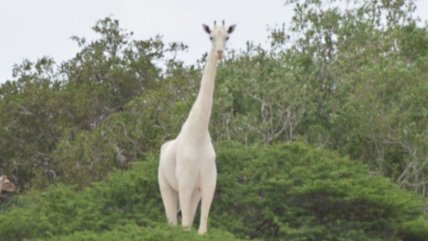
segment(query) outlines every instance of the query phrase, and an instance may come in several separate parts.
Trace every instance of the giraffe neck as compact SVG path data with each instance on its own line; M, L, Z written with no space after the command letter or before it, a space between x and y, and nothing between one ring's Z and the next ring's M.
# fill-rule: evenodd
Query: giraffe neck
M203 73L201 83L198 95L194 103L187 119L183 127L188 130L194 135L204 135L208 132L208 128L210 120L212 110L214 89L215 84L215 80L217 65L217 60L214 53L214 47L209 53L207 57L207 61Z

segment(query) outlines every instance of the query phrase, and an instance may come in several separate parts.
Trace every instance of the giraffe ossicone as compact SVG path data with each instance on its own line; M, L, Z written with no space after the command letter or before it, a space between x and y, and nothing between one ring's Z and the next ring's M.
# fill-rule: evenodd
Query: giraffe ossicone
M212 111L213 100L216 72L218 61L223 58L227 40L229 39L229 35L235 30L236 24L226 28L223 20L222 26L218 26L214 23L213 29L203 24L203 29L208 33L212 45L207 58L198 95L192 107L188 116L176 138L166 142L161 146L158 174L158 181L168 223L175 225L177 224L177 212L179 204L182 215L182 226L189 229L192 225L199 202L201 202L200 221L198 232L201 236L207 232L207 225L208 217L216 186L217 174L215 159L215 151L211 139L208 128Z

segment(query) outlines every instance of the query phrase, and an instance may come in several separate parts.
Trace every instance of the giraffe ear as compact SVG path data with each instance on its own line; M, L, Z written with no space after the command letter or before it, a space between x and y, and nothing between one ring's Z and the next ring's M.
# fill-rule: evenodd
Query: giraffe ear
M211 32L211 31L209 27L207 25L203 24L202 26L203 26L204 31L208 33L209 35Z
M236 27L235 23L234 25L231 25L228 29L227 31L229 35L230 34L233 33L236 28Z

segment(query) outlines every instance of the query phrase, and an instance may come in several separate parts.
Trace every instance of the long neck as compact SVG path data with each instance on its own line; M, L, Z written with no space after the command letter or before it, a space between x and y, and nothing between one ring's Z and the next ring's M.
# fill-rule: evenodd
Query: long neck
M208 130L208 127L211 115L213 102L213 98L215 83L215 79L217 67L217 60L214 53L214 47L209 53L207 57L207 61L204 70L198 95L194 104L193 105L186 122L195 131L201 133Z

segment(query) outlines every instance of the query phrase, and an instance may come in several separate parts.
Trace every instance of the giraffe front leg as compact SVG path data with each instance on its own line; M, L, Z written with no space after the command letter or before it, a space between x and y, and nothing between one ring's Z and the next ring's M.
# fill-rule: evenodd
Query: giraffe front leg
M191 224L193 227L193 221L197 211L198 205L201 199L201 191L199 189L195 189L194 193L192 194L191 207Z
M200 235L204 235L207 231L207 226L209 213L212 202L214 195L216 185L216 181L214 179L214 181L209 183L209 184L202 187L202 193L201 208L200 223L198 231L199 236Z
M179 200L182 216L182 226L186 229L190 230L191 228L191 212L192 214L191 207L191 203L192 195L194 187L191 185L180 185L179 188Z

